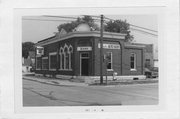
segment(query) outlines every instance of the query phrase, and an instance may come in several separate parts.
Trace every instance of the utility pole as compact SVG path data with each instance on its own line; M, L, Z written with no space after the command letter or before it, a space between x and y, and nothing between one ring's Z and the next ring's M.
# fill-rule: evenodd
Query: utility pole
M102 14L101 16L101 24L100 37L100 84L103 84L103 23L104 19L103 21L104 16Z

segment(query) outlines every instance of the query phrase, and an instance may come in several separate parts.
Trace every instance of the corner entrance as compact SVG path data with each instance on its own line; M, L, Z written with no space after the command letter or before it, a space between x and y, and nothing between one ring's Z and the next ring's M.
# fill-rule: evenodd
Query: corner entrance
M80 75L83 76L88 76L89 74L89 53L87 52L82 52L84 53L80 53Z

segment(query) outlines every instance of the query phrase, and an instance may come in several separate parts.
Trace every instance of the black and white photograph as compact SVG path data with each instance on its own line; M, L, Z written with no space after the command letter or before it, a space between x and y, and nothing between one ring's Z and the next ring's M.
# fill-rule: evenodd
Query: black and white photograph
M89 0L85 1L79 0L75 1L69 0L45 0L41 1L37 0L20 0L16 1L10 0L0 0L0 36L2 36L0 42L0 51L1 55L0 66L0 77L1 81L0 90L0 119L37 119L41 118L46 119L126 119L177 119L180 117L179 112L179 105L180 93L179 87L180 81L179 52L180 54L179 29L179 1L161 0L139 0L135 1L125 0L115 0L111 1L105 0Z
M140 105L158 105L159 100L158 81L158 32L157 27L158 23L156 15L86 15L79 15L75 16L67 15L60 16L62 15L55 16L47 14L39 16L22 16L22 62L23 106L103 106L107 106Z

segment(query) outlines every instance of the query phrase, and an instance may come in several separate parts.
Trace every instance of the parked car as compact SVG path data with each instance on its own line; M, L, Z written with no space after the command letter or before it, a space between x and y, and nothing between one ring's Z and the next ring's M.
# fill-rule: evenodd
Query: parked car
M145 68L145 74L147 78L157 78L158 76L158 67L152 67L150 68Z

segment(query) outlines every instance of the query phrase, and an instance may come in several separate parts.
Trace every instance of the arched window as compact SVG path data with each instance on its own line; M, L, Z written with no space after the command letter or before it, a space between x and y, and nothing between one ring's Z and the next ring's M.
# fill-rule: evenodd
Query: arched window
M59 52L60 58L59 57L60 61L60 68L61 70L64 69L64 62L63 58L64 52L64 50L61 46L60 50L60 54Z
M68 51L69 53L67 45L65 43L64 52L64 69L69 69L69 54Z
M73 48L70 44L69 49L69 69L72 69L72 59L71 61L73 50Z
M66 43L64 46L65 47L60 47L59 56L60 57L59 60L60 70L72 70L72 58L73 48L70 44L69 47Z

